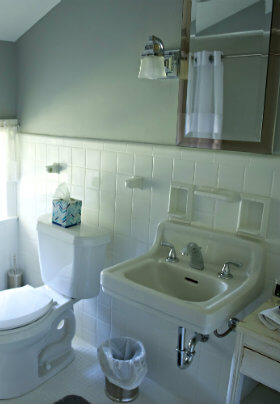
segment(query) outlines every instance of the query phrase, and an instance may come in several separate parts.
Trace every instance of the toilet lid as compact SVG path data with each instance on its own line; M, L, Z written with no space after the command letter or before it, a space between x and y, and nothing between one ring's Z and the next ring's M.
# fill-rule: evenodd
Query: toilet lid
M17 328L33 322L41 317L49 311L53 303L53 301L51 297L39 290L28 285L18 288L5 290L0 292L0 330L5 330Z

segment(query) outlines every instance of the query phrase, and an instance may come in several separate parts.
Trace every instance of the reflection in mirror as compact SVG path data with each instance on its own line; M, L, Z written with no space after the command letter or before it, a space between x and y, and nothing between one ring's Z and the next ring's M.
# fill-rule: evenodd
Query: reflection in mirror
M257 143L262 141L263 119L267 87L267 76L270 48L270 33L272 21L273 0L185 0L185 15L191 9L191 15L185 17L186 26L184 31L184 21L182 32L190 32L189 39L182 38L182 51L189 52L188 59L188 81L180 84L179 109L179 120L178 124L179 138L178 144L193 147L206 147L242 150L242 143L247 151L251 143ZM234 146L233 142L239 142L239 146Z
M186 136L209 137L233 140L243 140L256 141L260 140L264 102L272 8L272 1L260 0L212 0L204 2L193 1L190 46L191 55L196 55L194 60L200 57L205 57L204 61L196 62L190 61L190 66L193 65L199 77L193 77L198 89L206 80L206 86L196 96L192 96L191 112L198 111L197 124L192 129L187 125ZM208 97L208 104L204 104ZM202 127L200 132L200 123Z
M279 94L278 96L277 113L276 123L275 128L275 136L274 149L274 153L280 155L280 109Z

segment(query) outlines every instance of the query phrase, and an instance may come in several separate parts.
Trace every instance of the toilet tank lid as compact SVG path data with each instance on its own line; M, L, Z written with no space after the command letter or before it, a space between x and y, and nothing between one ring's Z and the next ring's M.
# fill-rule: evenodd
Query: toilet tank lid
M103 245L110 242L110 237L107 231L96 226L92 226L85 224L76 225L68 228L64 228L56 224L52 224L52 217L49 213L38 218L37 225L37 231L46 234L64 241L69 243L78 244L80 243L85 244L89 244L93 246Z

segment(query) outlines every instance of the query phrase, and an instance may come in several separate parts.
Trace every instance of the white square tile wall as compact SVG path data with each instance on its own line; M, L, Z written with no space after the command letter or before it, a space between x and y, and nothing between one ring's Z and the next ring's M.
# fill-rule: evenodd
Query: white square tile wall
M240 192L254 193L272 198L268 238L265 242L267 247L265 293L271 294L273 278L280 275L280 158L239 153L207 151L170 147L57 138L21 134L21 179L19 191L20 245L21 265L25 268L27 282L35 286L41 284L37 250L36 219L40 214L50 211L52 194L59 182L67 181L73 196L83 200L83 220L107 228L112 236L112 241L106 262L107 266L145 253L153 242L158 223L167 218L169 186L172 180L203 186L216 186ZM229 341L235 336L228 336L226 340L217 340L213 335L205 346L200 345L192 368L185 371L176 368L177 326L161 320L100 293L97 298L79 302L74 309L77 315L78 335L94 345L113 335L130 335L143 340L147 350L150 377L187 399L189 404L198 404L197 397L204 397L209 404L224 404L227 379L230 365L230 359L234 343ZM235 231L239 204L230 204L208 198L195 198L195 219L198 224L224 231ZM144 176L144 190L132 190L124 187L125 178L133 175ZM45 165L57 161L67 164L67 169L59 175L45 173Z

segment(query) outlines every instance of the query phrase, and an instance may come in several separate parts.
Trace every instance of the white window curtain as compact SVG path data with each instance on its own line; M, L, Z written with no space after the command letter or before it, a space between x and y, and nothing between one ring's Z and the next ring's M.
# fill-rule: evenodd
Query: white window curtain
M223 80L224 72L222 56L222 51L209 52L208 50L189 54L189 67L187 93L186 116L185 137L194 137L216 139L220 139L222 134L223 114Z
M4 218L16 215L16 206L17 184L19 172L19 163L18 126L17 120L0 120L0 218Z

